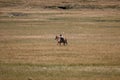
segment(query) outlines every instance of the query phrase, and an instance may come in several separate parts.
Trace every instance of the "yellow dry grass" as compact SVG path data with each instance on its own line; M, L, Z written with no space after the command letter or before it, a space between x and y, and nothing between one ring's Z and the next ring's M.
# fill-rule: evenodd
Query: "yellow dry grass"
M0 80L26 80L30 79L35 80L88 80L120 80L120 49L120 26L119 28L120 22L120 11L115 9L107 9L103 10L95 9L93 10L89 9L75 10L77 9L69 10L50 9L32 8L26 8L24 9L16 7L6 7L2 7L0 14ZM55 40L54 41L55 36L60 34L61 32L68 40L68 46L59 46ZM28 5L46 4L45 0L41 1L29 0L32 2L28 2ZM54 3L51 2L47 4L54 5L64 1L61 0L57 1L56 2L53 0ZM107 4L118 4L120 3L110 2ZM88 4L95 4L99 2L92 2ZM100 0L99 4L103 3L103 0ZM71 3L75 0L69 0ZM83 4L86 3L82 2Z

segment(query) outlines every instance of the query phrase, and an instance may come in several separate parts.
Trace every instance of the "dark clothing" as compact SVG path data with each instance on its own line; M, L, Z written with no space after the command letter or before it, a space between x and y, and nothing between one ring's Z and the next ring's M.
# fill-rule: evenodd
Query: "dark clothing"
M64 42L64 38L62 36L60 39L60 42Z

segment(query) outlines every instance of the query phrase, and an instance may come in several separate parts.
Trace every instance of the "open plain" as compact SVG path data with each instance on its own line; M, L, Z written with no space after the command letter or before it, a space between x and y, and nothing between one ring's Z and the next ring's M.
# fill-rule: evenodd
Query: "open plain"
M0 0L0 80L119 80L120 78L120 5L120 0L65 0L67 1L61 0L48 0L50 1L42 0ZM63 34L68 40L68 46L59 46L55 40L55 35Z

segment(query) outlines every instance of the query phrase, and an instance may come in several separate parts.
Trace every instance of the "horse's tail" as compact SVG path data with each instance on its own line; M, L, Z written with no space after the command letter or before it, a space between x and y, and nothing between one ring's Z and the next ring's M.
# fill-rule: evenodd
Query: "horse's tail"
M65 38L65 43L68 44L67 38L66 40Z

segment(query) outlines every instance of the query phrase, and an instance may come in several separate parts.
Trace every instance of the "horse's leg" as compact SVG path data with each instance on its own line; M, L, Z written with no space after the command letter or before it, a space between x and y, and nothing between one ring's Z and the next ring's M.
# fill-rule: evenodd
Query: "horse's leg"
M56 44L59 45L59 42Z
M65 40L66 46L68 44L67 39Z
M58 42L57 45L60 45L60 42Z
M60 41L60 45L61 47L61 43Z
M65 46L65 42L63 42L64 47Z
M66 39L65 42L66 46L68 43Z
M64 47L65 46L65 42L63 42Z
M58 40L57 45L61 45L59 41Z

